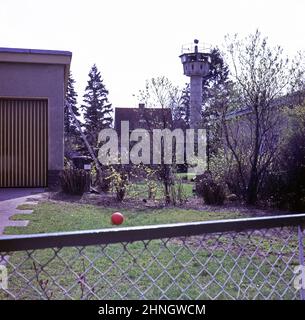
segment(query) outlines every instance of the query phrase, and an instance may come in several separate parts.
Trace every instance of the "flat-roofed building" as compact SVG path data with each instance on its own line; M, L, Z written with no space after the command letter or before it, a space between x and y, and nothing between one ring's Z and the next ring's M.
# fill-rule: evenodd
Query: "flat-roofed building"
M0 48L0 187L44 187L57 185L59 174L63 168L64 160L64 124L63 126L65 92L67 84L72 53L65 51L35 50L28 49Z

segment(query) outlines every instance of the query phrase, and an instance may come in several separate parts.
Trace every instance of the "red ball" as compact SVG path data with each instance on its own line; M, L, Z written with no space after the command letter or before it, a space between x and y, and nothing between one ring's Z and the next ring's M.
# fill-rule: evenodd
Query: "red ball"
M112 224L118 225L122 224L124 220L124 216L119 212L116 212L112 214L111 217Z

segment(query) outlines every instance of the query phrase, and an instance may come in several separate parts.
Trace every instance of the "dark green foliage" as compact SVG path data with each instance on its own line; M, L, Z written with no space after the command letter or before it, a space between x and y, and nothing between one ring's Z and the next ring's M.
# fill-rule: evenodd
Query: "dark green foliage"
M174 120L178 121L182 121L184 122L186 127L188 127L190 123L190 84L186 84L182 91L181 100L179 104L177 104L173 109L172 107L172 112Z
M109 191L111 187L111 183L110 179L108 179L104 177L102 178L100 178L98 183L99 189L103 192L107 192Z
M102 175L99 175L97 172L97 179L96 183L100 191L105 192L106 192L110 191L111 187L111 180L110 176L111 174L109 169L103 168L102 171Z
M304 106L297 106L293 109L284 111L285 118L287 119L288 129L282 133L284 142L280 150L280 155L274 162L272 167L267 173L266 178L260 192L260 199L272 206L296 212L305 212L305 113Z
M74 88L75 81L72 76L72 73L70 72L68 80L66 95L66 102L69 103L72 108L73 112L76 116L80 116L77 105L77 94ZM76 127L74 122L73 117L69 111L67 106L65 106L64 111L64 126L65 134L68 135L78 135L78 131Z
M61 186L64 193L75 195L83 195L87 188L88 190L88 185L90 182L90 176L88 172L84 170L80 169L65 169L61 174L60 176Z
M80 116L77 104L77 94L74 88L75 81L72 76L71 72L70 72L68 80L66 95L65 99L67 104L65 104L64 111L64 139L65 155L67 158L71 158L76 150L79 149L83 142L81 138L80 133L74 121L73 115L71 114L67 105L68 103L71 107L73 112L76 116Z
M196 193L198 196L203 198L205 203L208 205L222 205L224 202L226 197L225 196L225 192L223 186L214 181L210 172L205 172L204 174L200 175L198 175L195 179L195 189Z
M294 211L303 212L305 211L305 135L300 132L296 132L293 136L289 141L287 151L285 158L282 163L284 165L285 173L285 183L284 185L287 189L287 200L289 204L289 208Z
M98 134L102 129L111 127L111 125L113 120L112 115L113 110L111 105L108 100L108 93L109 93L104 84L100 73L94 64L89 73L89 78L88 83L86 88L86 92L83 97L83 104L81 107L84 112L85 128L86 133L92 145L96 145L97 141Z
M305 137L300 132L296 132L289 140L282 155L279 163L276 168L268 173L265 184L263 185L263 189L261 193L262 200L266 201L271 205L279 208L297 212L305 212L305 143L304 145Z

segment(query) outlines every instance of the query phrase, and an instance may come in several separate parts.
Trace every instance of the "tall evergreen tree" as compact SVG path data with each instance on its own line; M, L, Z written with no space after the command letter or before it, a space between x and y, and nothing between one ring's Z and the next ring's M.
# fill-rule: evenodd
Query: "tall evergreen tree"
M109 103L107 95L109 93L104 84L100 73L94 63L89 73L89 78L87 86L83 98L83 104L81 107L84 112L84 118L85 122L84 126L87 134L92 144L96 146L97 138L99 133L102 129L111 127L113 121L112 112L113 112L112 105Z
M75 80L74 80L71 72L70 71L69 75L67 87L66 96L65 98L67 103L69 103L72 108L73 111L76 116L80 116L77 105L77 94L74 88ZM74 122L73 117L69 111L68 107L66 106L65 105L64 112L64 126L65 134L68 135L77 135L78 131Z
M186 126L189 126L190 122L190 84L185 84L187 85L183 88L181 98L181 102L178 106L178 108L176 111L176 118L183 120L185 122Z
M64 134L65 152L65 156L70 158L78 147L83 143L80 138L80 134L76 126L72 115L69 110L66 104L64 110L64 128L65 136ZM70 72L68 80L66 95L66 101L71 107L73 111L76 116L80 116L77 104L77 94L74 88L75 80L74 80L71 72Z

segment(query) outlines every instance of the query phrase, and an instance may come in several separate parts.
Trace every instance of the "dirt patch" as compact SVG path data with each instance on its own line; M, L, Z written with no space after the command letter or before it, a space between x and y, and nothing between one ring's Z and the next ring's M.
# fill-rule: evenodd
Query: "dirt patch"
M160 200L148 200L145 198L126 197L123 202L118 202L114 195L105 193L103 194L88 193L81 196L68 195L61 192L49 192L48 199L53 201L62 202L60 201L81 204L88 204L103 207L114 207L120 209L127 209L135 211L147 211L155 209L170 208L178 208L188 210L193 210L213 212L227 212L239 214L244 214L245 216L252 217L268 216L272 215L287 214L287 212L276 210L246 206L240 203L234 202L228 202L221 206L217 206L205 205L201 199L196 197L189 198L186 202L180 205L172 206L174 205L165 205L164 201Z
M111 207L129 209L137 211L148 209L156 209L164 207L163 203L159 201L152 201L144 199L129 198L125 198L123 202L118 202L115 196L106 193L102 194L87 193L82 196L74 196L65 194L61 192L55 193L49 193L49 200L56 201L61 201L73 203L84 204L88 204L103 207Z

